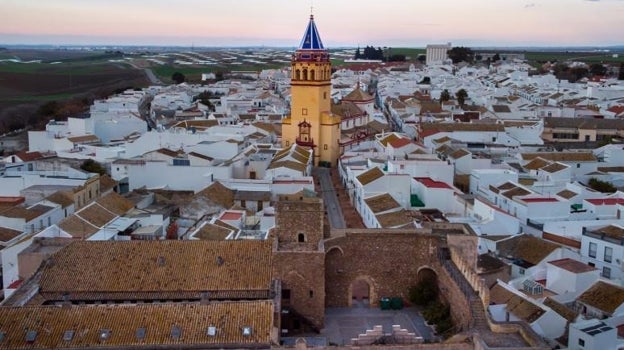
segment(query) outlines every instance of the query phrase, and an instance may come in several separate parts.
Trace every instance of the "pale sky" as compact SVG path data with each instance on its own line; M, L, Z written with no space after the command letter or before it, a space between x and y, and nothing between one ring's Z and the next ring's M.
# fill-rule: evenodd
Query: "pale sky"
M405 0L128 0L0 0L0 44L63 44L217 46L297 46L307 24L312 4L316 23L325 46L365 46L424 47L427 43L451 43L457 46L530 46L615 45L624 44L624 0L437 0L427 1Z

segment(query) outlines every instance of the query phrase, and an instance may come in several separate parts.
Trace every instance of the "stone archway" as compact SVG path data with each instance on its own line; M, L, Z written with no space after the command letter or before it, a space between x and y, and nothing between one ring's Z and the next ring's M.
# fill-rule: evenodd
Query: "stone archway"
M417 274L417 281L420 282L427 281L431 281L435 283L437 286L438 282L438 275L436 271L432 268L428 266L423 266L418 269Z
M348 294L349 298L348 303L349 307L353 307L355 305L359 305L368 306L375 305L377 301L377 292L373 280L368 276L359 276L353 280L349 286L349 292Z

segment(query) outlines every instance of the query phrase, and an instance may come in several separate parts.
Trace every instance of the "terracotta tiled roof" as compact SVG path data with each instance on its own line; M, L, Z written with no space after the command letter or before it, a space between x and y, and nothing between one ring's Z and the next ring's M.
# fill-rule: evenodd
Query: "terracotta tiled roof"
M96 200L96 202L108 210L120 216L125 214L134 207L134 203L131 201L123 197L115 192L112 192Z
M459 159L470 154L471 153L464 149L459 149L448 155L454 159Z
M624 129L624 120L620 119L605 119L583 118L572 118L550 117L546 117L544 120L544 127L548 129L549 128L555 129L559 128L568 129L579 129L608 130L620 130Z
M374 167L364 172L357 176L358 181L363 185L366 185L384 176L384 174L382 170L381 171L378 167Z
M596 268L583 263L577 260L567 258L561 259L547 262L558 267L574 273L583 273L597 270Z
M267 169L275 169L283 167L287 168L301 172L305 172L307 168L307 165L305 164L290 160L285 160L287 161L280 161L272 162Z
M568 168L569 167L559 162L555 162L542 168L541 170L545 171L549 173L555 173Z
M523 160L529 161L534 159L538 157L548 160L553 161L568 162L583 161L597 161L596 157L590 152L544 152L540 153L522 153L521 155Z
M44 268L39 290L42 295L66 292L70 294L96 292L102 293L141 292L174 292L233 291L268 291L271 281L271 241L174 241L76 241L55 254Z
M524 166L525 169L533 170L537 170L542 168L542 167L546 166L551 163L550 162L540 157L539 157L532 159L530 162L525 165Z
M43 158L43 155L39 152L29 152L23 151L15 154L15 156L19 157L23 162L27 162L32 161Z
M578 195L578 194L572 191L568 190L563 190L559 192L558 191L557 195L563 198L568 199L572 198Z
M569 322L574 322L578 314L574 311L562 304L549 297L544 300L544 305L552 309L558 314L563 317Z
M492 108L495 113L511 113L509 106L505 105L493 105Z
M100 191L101 193L105 193L112 189L117 185L117 181L113 180L110 176L105 174L105 175L100 176Z
M545 310L538 306L534 304L528 300L514 294L507 303L506 311L517 317L529 323L533 323L542 316L545 312Z
M614 225L608 225L610 226L603 227L593 231L591 232L599 235L617 240L621 240L624 239L624 228Z
M587 305L591 306L609 314L612 314L618 307L624 303L624 288L600 281L599 281L590 288L579 296L577 300Z
M409 211L402 209L403 210L376 215L377 220L382 228L395 228L414 223L414 218L411 216Z
M271 334L274 307L271 301L251 301L203 304L179 303L157 304L78 306L62 308L53 306L31 307L5 307L0 309L0 328L5 336L0 346L7 349L23 349L114 348L198 348L259 347L268 348L271 342ZM36 335L32 344L26 341L27 331L35 331ZM206 333L211 325L217 328L214 336L210 336ZM251 334L243 336L242 327L251 327ZM180 336L176 338L172 333L175 326L180 330ZM108 338L102 338L103 330L109 330ZM144 337L138 337L139 329L144 329Z
M624 172L624 167L620 166L615 166L613 167L598 167L597 169L598 171L607 173L611 172L615 172L620 173Z
M0 216L6 217L10 218L23 219L27 222L33 220L42 215L46 212L52 209L52 207L43 206L39 206L35 208L27 208L18 206L14 206L0 211Z
M507 304L508 302L514 295L513 293L504 287L497 283L490 289L490 302L494 304Z
M359 85L355 89L343 98L343 100L349 101L362 102L369 102L374 100L374 97L362 90L361 89Z
M174 158L178 157L178 152L165 148L161 148L154 151L155 153L159 153L170 157Z
M523 196L531 194L531 192L520 187L516 187L514 188L503 192L503 196L504 196L510 199L514 199L512 198L518 196Z
M225 186L217 181L196 194L195 197L200 196L205 197L224 208L227 209L231 208L234 204L234 191Z
M186 120L178 123L172 126L173 128L177 127L179 128L183 128L187 129L192 127L200 129L206 129L215 126L219 125L219 124L218 120Z
M473 132L504 132L504 125L500 124L467 123L421 123L420 126L424 132L425 131L434 130L440 132L466 131L468 132L472 131Z
M0 242L8 242L21 234L23 232L4 227L0 227Z
M57 224L59 228L68 233L74 238L80 238L82 239L87 238L96 233L101 229L93 225L87 221L75 215L70 215Z
M95 135L85 135L83 136L69 137L67 138L70 142L75 143L93 143L98 142L101 140Z
M380 140L380 144L381 142L384 147L387 147L388 143L398 140L402 138L397 135L393 133L392 133L387 136L381 139Z
M399 139L391 141L389 143L392 147L396 149L412 144L411 140L410 140L406 138L399 138Z
M343 118L347 118L360 116L365 113L356 106L356 105L351 102L346 102L346 101L339 104L331 104L331 110L332 114L337 115Z
M219 240L217 241L225 240L230 233L232 233L233 230L222 227L218 225L207 223L194 235L194 238L202 240Z
M366 198L365 201L374 214L398 208L400 208L400 204L388 193L383 194L372 197Z
M119 216L102 206L96 203L92 203L82 208L79 212L78 210L74 215L78 216L88 222L97 227L103 227Z
M521 235L504 241L498 242L497 247L500 256L505 257L511 257L517 259L521 259L533 265L537 265L541 262L550 254L560 246L556 244L548 242L536 237L525 235Z

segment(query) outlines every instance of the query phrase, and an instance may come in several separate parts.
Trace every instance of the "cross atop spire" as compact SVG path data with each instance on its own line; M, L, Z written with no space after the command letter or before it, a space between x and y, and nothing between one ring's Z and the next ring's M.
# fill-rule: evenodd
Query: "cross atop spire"
M301 42L299 46L299 50L324 50L324 47L314 21L314 17L311 13L309 23L307 27Z

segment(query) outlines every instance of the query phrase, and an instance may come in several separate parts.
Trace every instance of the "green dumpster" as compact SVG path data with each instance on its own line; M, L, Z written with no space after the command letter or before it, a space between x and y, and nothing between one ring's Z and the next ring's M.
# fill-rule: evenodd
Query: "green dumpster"
M403 303L402 298L395 297L390 299L390 305L391 309L396 310L401 310L403 307Z
M381 310L390 310L391 306L391 302L390 298L381 298L380 301L380 306Z

